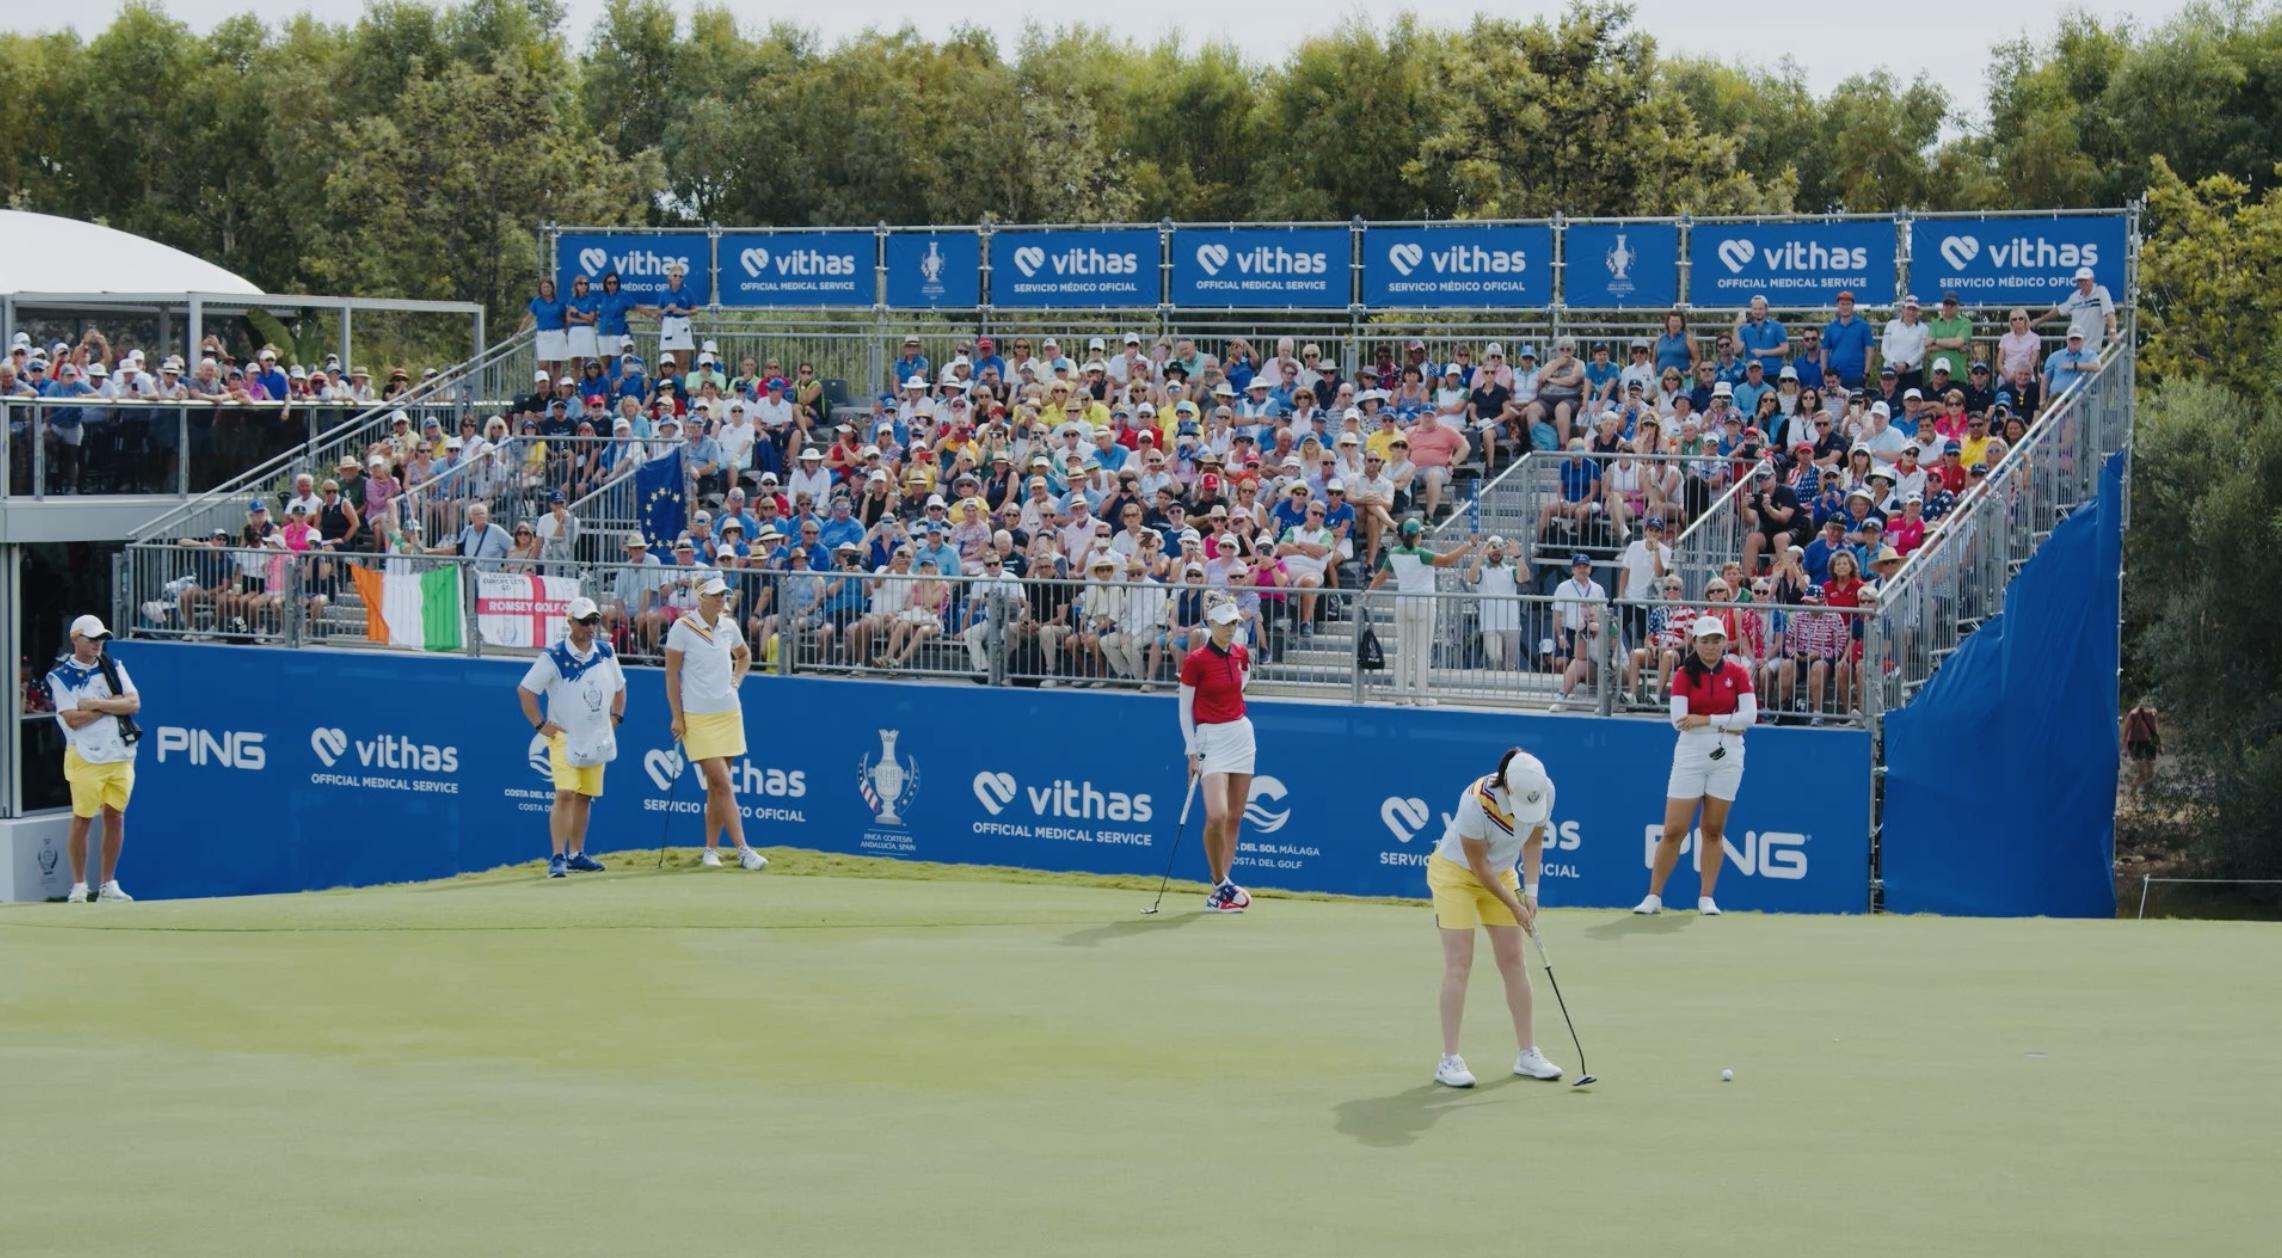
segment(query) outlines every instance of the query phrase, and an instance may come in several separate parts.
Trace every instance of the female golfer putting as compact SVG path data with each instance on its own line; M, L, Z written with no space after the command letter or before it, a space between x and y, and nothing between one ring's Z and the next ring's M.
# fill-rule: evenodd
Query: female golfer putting
M1700 804L1701 822L1697 845L1701 883L1697 909L1703 916L1720 914L1713 897L1723 858L1723 829L1743 774L1743 736L1757 721L1757 701L1748 667L1724 654L1727 643L1721 620L1706 615L1693 623L1691 648L1672 677L1670 720L1679 733L1669 780L1663 830L1654 856L1648 896L1633 910L1637 915L1661 912L1663 889L1677 862Z
M718 575L700 585L697 611L679 616L667 634L664 654L672 736L682 745L686 759L697 767L706 790L703 866L719 867L718 843L724 830L732 837L743 869L759 870L768 862L747 844L731 779L730 760L747 752L737 689L750 667L751 656L734 615L726 609L728 586Z
M1455 1088L1472 1088L1476 1081L1458 1052L1460 1029L1475 946L1474 928L1481 925L1490 937L1519 1049L1513 1073L1540 1080L1558 1080L1563 1070L1542 1055L1534 1044L1531 985L1524 959L1524 939L1533 921L1543 835L1553 807L1554 788L1540 760L1516 747L1505 753L1494 773L1477 779L1463 792L1452 820L1427 863L1427 876L1442 944L1444 965L1439 1004L1443 1052L1434 1076L1438 1083ZM1526 900L1515 880L1516 859L1525 865Z
M1255 746L1252 726L1245 714L1243 693L1249 677L1250 661L1247 648L1233 640L1243 614L1233 599L1216 600L1207 610L1208 640L1185 656L1180 669L1179 718L1191 777L1201 776L1206 812L1203 838L1212 886L1205 907L1208 912L1241 913L1252 903L1249 894L1231 880L1231 869L1254 769Z

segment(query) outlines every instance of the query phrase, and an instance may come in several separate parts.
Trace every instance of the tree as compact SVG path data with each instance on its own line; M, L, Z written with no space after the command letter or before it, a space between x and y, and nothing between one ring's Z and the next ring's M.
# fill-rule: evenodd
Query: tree
M2282 367L2282 297L2271 282L2282 266L2282 190L2271 186L2263 197L2252 198L2248 185L2228 175L2212 175L2189 187L2160 155L2152 159L2154 180L2149 190L2148 241L2142 257L2143 328L2150 334L2142 356L2147 368L2164 376L2206 379L2257 397L2269 393Z

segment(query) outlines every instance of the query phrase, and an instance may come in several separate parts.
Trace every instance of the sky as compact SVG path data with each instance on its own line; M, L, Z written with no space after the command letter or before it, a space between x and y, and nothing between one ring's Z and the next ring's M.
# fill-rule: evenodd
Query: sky
M1656 36L1663 51L1752 63L1772 63L1787 55L1797 60L1818 95L1851 76L1884 67L1906 82L1923 72L1945 88L1958 109L1978 115L1985 100L1986 48L2024 34L2048 38L2063 11L2081 10L2111 21L2128 15L2143 25L2159 23L2185 8L2188 0L2016 0L1993 11L1986 0L1916 0L1905 6L1857 3L1835 12L1808 5L1795 20L1761 22L1736 16L1759 6L1718 5L1698 0L1633 0L1638 23ZM1406 7L1432 26L1462 27L1480 9L1521 17L1558 14L1566 5L1546 0L1500 5L1474 0L1408 0L1407 4L1335 7L1313 0L1154 0L1123 6L1049 6L1029 0L1000 0L978 18L960 4L923 7L896 0L836 0L821 10L798 9L764 0L713 0L758 27L789 12L830 41L873 27L890 30L909 23L925 35L940 38L956 20L987 25L1009 51L1025 22L1066 23L1074 12L1105 12L1114 34L1145 43L1176 32L1192 43L1224 38L1261 63L1277 62L1307 35L1326 30L1350 13L1386 14ZM221 18L249 11L274 20L307 10L328 21L353 21L365 0L162 0L168 13L205 31ZM28 32L67 24L89 34L102 28L121 7L120 0L84 0L70 16L56 13L61 6L8 5L0 27ZM604 0L567 0L572 38L582 44Z

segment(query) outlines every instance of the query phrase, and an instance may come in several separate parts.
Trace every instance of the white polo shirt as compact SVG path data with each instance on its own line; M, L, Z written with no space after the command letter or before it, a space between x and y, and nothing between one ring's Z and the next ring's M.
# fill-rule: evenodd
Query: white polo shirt
M72 749L89 765L134 761L137 749L122 738L117 719L108 715L73 730L60 714L76 709L82 699L119 697L138 693L124 664L114 661L121 688L120 694L113 693L99 665L82 666L68 656L48 674L47 682L56 712L56 721Z
M576 652L567 637L534 658L519 688L545 698L546 718L564 729L564 750L573 766L606 764L616 757L616 744L611 713L613 697L626 688L617 658L609 645L598 636L585 653Z
M736 691L731 680L731 652L744 641L735 616L725 608L717 625L703 626L701 614L693 610L677 618L668 634L664 649L681 653L681 706L685 715L741 711Z

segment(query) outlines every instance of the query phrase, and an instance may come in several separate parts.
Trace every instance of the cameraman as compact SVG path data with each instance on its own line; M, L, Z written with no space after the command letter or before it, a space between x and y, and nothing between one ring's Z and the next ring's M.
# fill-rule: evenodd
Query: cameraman
M47 683L57 719L65 731L64 774L70 789L72 808L68 847L74 877L67 901L82 904L90 899L86 873L89 823L100 814L104 824L99 901L131 901L116 880L116 869L123 845L124 814L134 786L135 745L142 733L131 718L140 710L140 697L124 668L109 658L103 647L111 635L99 617L82 614L69 625L71 653L48 674Z
M1764 464L1756 468L1745 517L1755 527L1744 538L1743 559L1746 575L1758 575L1761 571L1758 561L1762 551L1774 557L1794 541L1802 517L1800 504L1792 488L1775 477L1771 468Z

